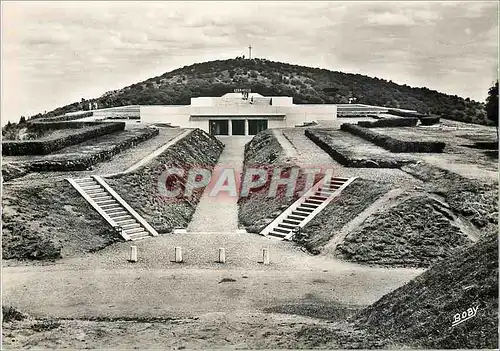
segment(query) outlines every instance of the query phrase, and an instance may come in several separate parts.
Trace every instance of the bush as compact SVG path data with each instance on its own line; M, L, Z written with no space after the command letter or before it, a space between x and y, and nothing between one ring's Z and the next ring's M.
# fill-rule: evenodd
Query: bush
M376 121L370 122L372 121L361 121L357 123L360 127L368 128L381 127L416 127L418 120L417 118L383 118L385 119L380 119Z
M403 117L413 117L418 118L425 117L426 115L416 112L403 111L397 110L389 109L387 113L390 114Z
M421 125L427 126L429 125L433 125L439 123L440 119L440 117L436 116L434 117L421 117L420 119Z
M410 162L409 160L384 157L379 157L375 158L370 157L364 158L357 157L348 147L343 147L339 145L332 145L328 135L332 131L317 129L305 130L305 135L322 149L335 160L344 166L356 168L398 168Z
M85 113L73 115L62 115L54 117L50 117L37 119L37 121L43 122L60 121L70 121L82 118L90 117L93 116L93 112L87 112Z
M340 129L362 138L388 150L395 153L407 152L414 153L441 153L445 146L445 142L421 141L402 141L389 136L379 134L368 129L352 124L342 124Z
M17 321L22 320L26 318L22 313L13 307L11 306L2 306L2 321L5 322Z
M67 135L59 137L50 137L44 140L8 141L2 141L2 154L7 156L20 155L46 155L71 145L74 145L90 139L111 133L124 130L125 126L125 122L114 122L112 123L104 123L86 128L80 131L70 131ZM61 129L63 128L51 128L39 123L38 128ZM57 123L68 123L66 122L54 122Z
M109 145L103 148L89 154L83 154L76 156L73 154L65 154L51 156L47 159L37 160L21 164L24 168L28 168L30 172L59 171L77 171L88 170L91 166L95 164L111 158L115 155L139 143L149 139L159 134L159 130L154 128L148 128L135 135L110 146Z

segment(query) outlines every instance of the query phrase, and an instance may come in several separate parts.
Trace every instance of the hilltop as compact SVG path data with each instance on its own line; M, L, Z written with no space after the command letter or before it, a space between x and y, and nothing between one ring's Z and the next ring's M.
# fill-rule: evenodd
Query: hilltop
M397 108L417 110L418 112L437 114L445 118L474 123L487 124L483 103L445 94L426 88L414 88L407 85L400 85L388 80L359 75L270 61L265 59L250 59L237 58L199 63L177 69L118 90L108 92L93 100L101 108L140 104L190 104L190 97L211 96L220 96L237 88L249 88L253 91L269 96L293 96L294 102L299 104L348 103L350 98L356 98L357 103L377 105ZM83 100L55 109L46 115L54 116L83 109L89 105ZM42 117L41 113L33 118Z

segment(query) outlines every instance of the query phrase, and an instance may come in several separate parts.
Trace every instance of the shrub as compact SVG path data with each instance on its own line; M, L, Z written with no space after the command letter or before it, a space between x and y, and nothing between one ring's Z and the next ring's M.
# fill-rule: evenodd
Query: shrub
M380 119L376 121L370 122L372 121L361 121L357 123L360 127L366 128L383 127L416 127L418 120L417 118L383 118L385 119Z
M388 150L395 153L402 152L421 153L438 153L442 152L445 146L445 142L423 141L402 141L389 136L379 134L368 129L352 124L342 124L340 129L362 138Z
M37 121L43 122L60 121L70 121L82 118L90 117L93 116L93 112L89 111L91 112L86 112L81 114L71 115L62 115L54 117L50 117L37 119Z
M71 145L77 144L90 139L111 133L124 130L125 126L125 122L114 122L112 123L104 123L92 126L81 130L73 131L69 131L67 135L58 137L50 137L44 140L8 141L2 142L2 154L7 156L20 155L46 155ZM37 128L62 129L60 128L51 128L39 123ZM57 123L68 123L66 122L54 122ZM81 122L85 124L89 122Z
M2 321L5 322L17 321L22 320L26 318L22 313L13 307L11 306L4 306L6 305L2 306Z
M149 139L159 134L159 130L155 128L148 128L133 136L119 142L113 145L108 145L89 154L82 154L75 156L75 154L63 154L50 156L46 159L36 160L22 164L23 168L27 168L32 172L57 171L76 171L87 170L93 165L99 162L110 159L115 155L139 143Z
M425 126L432 125L439 123L440 119L440 117L436 116L432 117L421 117L420 120L421 124Z
M329 134L329 130L313 129L305 131L305 135L322 149L335 160L344 166L356 168L398 168L412 161L409 160L392 158L382 156L377 158L369 157L357 157L348 147L337 145L332 145L327 134Z
M416 112L403 111L397 110L389 109L387 113L390 114L403 117L413 117L418 118L426 116L426 115Z

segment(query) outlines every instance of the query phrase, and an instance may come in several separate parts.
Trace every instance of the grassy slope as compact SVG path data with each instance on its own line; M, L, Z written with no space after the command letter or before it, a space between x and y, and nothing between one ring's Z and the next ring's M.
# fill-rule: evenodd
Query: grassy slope
M53 259L72 254L93 251L104 247L121 239L77 192L66 180L57 180L47 179L29 183L3 184L3 212L2 216L3 226L2 246L4 259Z
M273 198L266 198L268 186L250 192L249 196L240 198L238 202L239 206L239 211L238 215L240 223L247 228L248 231L258 233L269 223L294 201L285 197ZM284 164L284 153L283 149L271 130L267 130L258 134L245 146L244 169L248 167L277 166Z
M198 166L212 169L216 163L223 148L223 144L213 137L199 129L195 129L187 136L170 147L162 154L144 167L134 172L107 181L115 190L126 201L152 226L159 232L169 232L176 228L185 228L189 222L194 212L199 199L203 193L203 189L194 192L193 196L189 198L166 198L161 195L158 186L158 180L165 167L180 167L187 171L192 167ZM187 175L180 180L180 187L185 188Z
M422 193L418 193L409 198L399 202L396 206L372 215L364 222L361 228L348 234L343 243L336 247L336 251L342 258L354 262L395 266L427 266L438 259L449 256L454 248L472 243L470 239L453 222L453 217L438 202Z
M423 274L402 287L387 295L360 313L356 320L359 327L371 329L386 337L410 344L417 348L498 348L498 234L494 230L485 235L474 247L457 251L447 259L436 264ZM480 306L476 316L455 327L451 326L455 314L476 306Z
M490 226L497 226L498 222L498 182L485 183L477 180L467 179L455 173L421 162L414 164L410 164L402 167L402 169L413 176L426 182L426 190L435 194L442 196L451 207L452 211L463 216L479 229L481 230Z
M220 96L225 93L232 92L234 88L250 88L255 92L268 96L293 96L296 103L347 103L350 97L356 97L359 103L413 109L423 112L430 112L443 115L447 118L485 123L486 118L483 104L444 94L425 88L412 88L406 85L399 85L390 81L356 74L349 74L259 59L247 60L237 59L206 62L184 67L106 94L95 100L103 107L120 106L134 104L189 104L191 97L204 96ZM78 110L83 107L78 101L70 105L49 112L49 116Z
M304 174L300 171L299 172L293 196L286 196L286 188L280 185L277 190L276 196L268 197L272 172L279 168L283 169L282 170L281 178L289 177L288 169L297 167L293 159L289 159L285 157L282 147L271 130L259 133L245 146L245 156L244 167L264 168L268 170L268 182L260 188L251 190L249 196L240 198L238 202L239 206L239 222L250 232L258 233L263 229L295 201L300 197L300 192L303 190L306 178ZM315 180L319 180L319 174Z
M319 253L322 246L328 242L341 228L352 220L376 200L390 189L389 185L361 179L357 179L344 190L343 190L340 196L326 206L326 208L308 223L300 233L301 235L294 238L295 241L313 253Z

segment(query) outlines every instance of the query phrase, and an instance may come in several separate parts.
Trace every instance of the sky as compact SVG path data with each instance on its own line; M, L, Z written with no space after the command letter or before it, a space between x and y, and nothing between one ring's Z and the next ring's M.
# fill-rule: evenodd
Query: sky
M498 1L459 2L455 1L437 2L361 2L290 2L189 1L183 2L114 2L99 1L55 2L2 1L1 16L1 39L2 47L1 88L2 126L7 120L18 121L21 115L28 116L87 98L96 98L103 94L193 63L248 55L248 45L252 45L252 56L277 61L377 77L412 86L424 86L443 92L484 101L489 88L498 76Z

